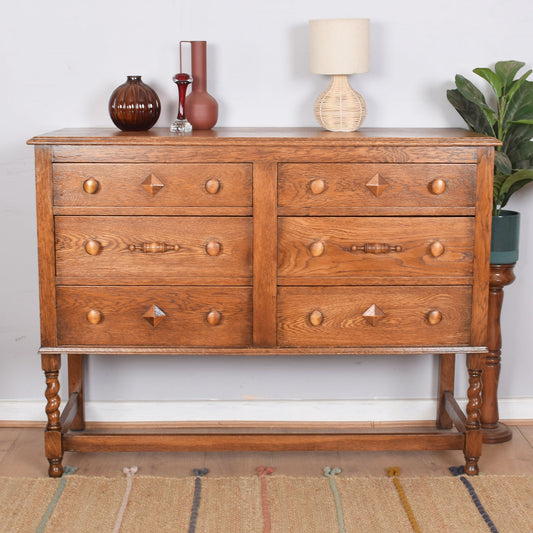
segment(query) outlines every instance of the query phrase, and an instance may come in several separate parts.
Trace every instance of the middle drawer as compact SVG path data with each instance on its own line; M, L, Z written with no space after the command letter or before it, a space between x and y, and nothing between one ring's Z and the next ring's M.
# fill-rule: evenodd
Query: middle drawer
M115 285L132 284L249 284L251 276L252 234L252 220L246 217L127 217L56 216L55 220L56 234L56 275L60 284L111 284Z
M402 278L409 278L409 283L413 283L413 277L434 278L446 283L468 283L473 271L473 249L474 219L469 217L280 217L278 221L278 283L284 285L308 283L319 284L325 277L332 283L336 277L342 283L346 283L349 278L379 283L393 279L400 284Z

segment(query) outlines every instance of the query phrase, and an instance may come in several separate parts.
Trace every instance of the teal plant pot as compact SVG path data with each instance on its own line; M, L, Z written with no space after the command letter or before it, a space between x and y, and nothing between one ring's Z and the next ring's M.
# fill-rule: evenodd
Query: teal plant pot
M500 215L492 217L491 251L490 260L490 264L512 264L517 262L519 255L519 241L520 213L513 211L502 210Z

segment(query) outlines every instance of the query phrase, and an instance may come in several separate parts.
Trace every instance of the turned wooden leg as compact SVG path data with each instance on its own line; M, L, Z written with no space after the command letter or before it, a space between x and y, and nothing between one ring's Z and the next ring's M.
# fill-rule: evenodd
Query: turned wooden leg
M479 354L469 354L467 358L469 381L469 386L467 394L468 400L466 409L467 419L465 426L466 429L464 454L465 458L465 473L468 475L477 475L479 471L478 466L478 461L481 454L483 435L481 429L482 386L482 375L483 355Z
M503 298L503 287L512 283L516 279L513 270L515 264L507 265L491 265L490 272L489 306L488 311L488 337L487 341L489 353L484 357L483 374L483 405L481 413L481 422L483 430L483 442L488 443L499 443L509 441L512 437L512 432L507 426L499 422L498 401L497 393L501 364L501 350L502 344L500 320Z
M85 356L77 354L68 354L68 369L69 391L69 397L74 393L78 393L77 402L77 413L70 427L73 430L85 430L84 403L84 389L83 385L84 381L84 362Z
M445 393L450 391L453 395L455 384L455 354L441 354L439 357L439 391L437 413L437 419L436 424L438 429L451 429L453 424L452 420L446 411L445 406Z
M46 388L45 395L47 400L46 411L48 421L45 432L45 454L49 462L49 470L48 472L50 477L60 477L63 473L62 460L63 456L61 426L60 419L60 401L59 390L60 386L58 377L61 364L60 354L42 354L42 368L45 374L46 380Z

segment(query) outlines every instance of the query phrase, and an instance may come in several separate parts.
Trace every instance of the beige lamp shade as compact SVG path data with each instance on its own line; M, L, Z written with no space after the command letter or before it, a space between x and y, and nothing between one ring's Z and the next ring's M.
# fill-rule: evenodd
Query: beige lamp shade
M369 72L369 19L322 19L322 20L309 20L310 42L310 60L311 72L317 74L351 74Z
M356 131L364 121L366 114L366 105L360 94L353 90L348 81L348 74L363 73L369 71L369 19L326 19L309 21L310 37L310 64L312 73L331 75L331 83L327 90L322 93L315 102L314 112L319 123L327 130L338 132Z

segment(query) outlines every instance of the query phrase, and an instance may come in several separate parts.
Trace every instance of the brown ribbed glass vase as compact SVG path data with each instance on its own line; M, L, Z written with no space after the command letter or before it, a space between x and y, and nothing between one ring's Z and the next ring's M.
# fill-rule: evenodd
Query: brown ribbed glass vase
M127 81L115 89L110 98L109 103L109 113L114 124L120 129L124 131L143 131L148 130L155 125L160 115L161 110L161 106L159 98L155 91L141 80L141 76L127 76Z

